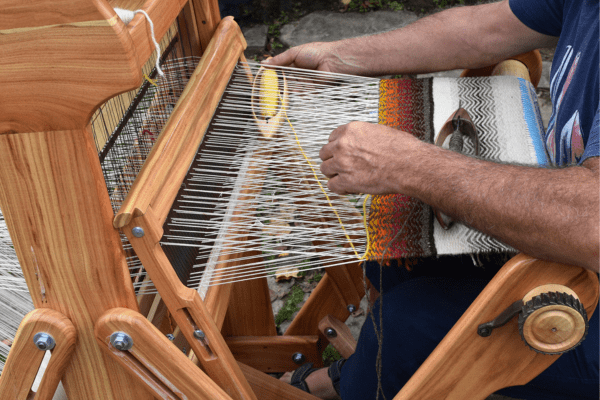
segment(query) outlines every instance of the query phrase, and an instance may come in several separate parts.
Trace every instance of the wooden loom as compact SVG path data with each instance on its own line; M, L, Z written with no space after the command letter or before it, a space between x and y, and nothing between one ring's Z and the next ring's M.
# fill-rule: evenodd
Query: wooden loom
M258 371L294 370L291 354L301 351L308 361L318 361L319 347L324 339L317 325L330 313L336 320L345 320L349 313L345 306L358 303L363 295L359 266L331 267L285 336L276 336L268 291L264 279L213 287L203 302L197 292L181 285L158 243L162 235L162 225L202 136L218 103L232 69L242 56L246 44L237 25L228 17L221 22L216 1L149 1L143 5L130 1L33 1L25 5L15 0L3 1L4 14L0 18L1 71L0 168L0 202L36 309L23 320L0 381L0 399L27 399L43 353L32 344L35 333L48 332L56 341L51 360L35 398L49 399L62 379L69 399L181 398L216 399L294 399L313 398ZM138 15L127 27L118 19L113 8L144 8L153 20L156 36L161 38L176 19L192 34L188 45L198 55L204 50L202 60L158 141L148 161L114 222L128 237L151 276L165 304L196 357L189 358L141 313L129 276L118 232L113 227L113 216L90 129L90 118L98 106L109 98L140 85L142 66L153 50L144 18ZM505 267L396 398L481 398L504 386L527 382L557 358L533 352L519 340L515 325L504 325L488 339L477 337L476 326L493 318L535 287L549 284L569 286L591 314L598 300L597 280L591 272L519 257ZM109 337L123 331L134 342L131 348L123 337ZM511 356L498 357L510 346Z

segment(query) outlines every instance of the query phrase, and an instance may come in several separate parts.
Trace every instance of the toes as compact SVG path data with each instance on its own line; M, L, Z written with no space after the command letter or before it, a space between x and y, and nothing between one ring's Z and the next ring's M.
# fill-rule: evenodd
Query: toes
M282 381L288 384L292 384L291 383L292 372L285 372L284 375L279 378Z

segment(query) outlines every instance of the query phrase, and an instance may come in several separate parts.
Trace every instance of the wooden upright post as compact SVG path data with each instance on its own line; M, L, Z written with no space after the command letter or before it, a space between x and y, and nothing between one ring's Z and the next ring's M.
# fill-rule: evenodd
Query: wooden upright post
M90 131L68 131L44 132L0 135L0 201L35 307L55 309L70 319L77 331L77 342L72 359L63 376L63 382L69 399L106 399L151 398L141 386L130 379L121 367L100 350L94 336L94 323L106 311L117 306L138 310L118 234L111 226L112 213Z
M24 3L18 0L3 0L0 5L3 11L0 21L0 94L0 203L35 307L56 310L70 320L75 328L77 340L70 363L62 379L69 399L148 399L152 397L143 386L130 378L120 366L101 350L94 336L94 325L103 312L116 307L137 308L118 232L112 228L112 213L93 138L88 126L92 112L106 99L141 83L141 70L134 45L124 25L107 2L102 0L63 1L35 0Z

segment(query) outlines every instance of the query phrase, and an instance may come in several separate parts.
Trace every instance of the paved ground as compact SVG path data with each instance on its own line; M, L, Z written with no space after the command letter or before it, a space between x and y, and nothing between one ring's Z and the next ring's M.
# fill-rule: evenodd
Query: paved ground
M364 14L357 13L315 12L304 17L299 20L281 27L280 42L289 47L316 41L330 41L390 30L410 23L420 18L416 13L405 11L396 12L384 11L378 11ZM549 50L543 50L543 75L538 88L539 101L542 118L546 127L551 113L551 106L548 94L550 69L553 51ZM251 59L266 52L268 27L264 25L242 28L248 43L247 57ZM294 280L277 284L271 277L270 284L274 313L278 312L284 304L286 298L285 294L296 283ZM356 338L365 320L364 312L358 312L356 317L350 317L347 323ZM420 75L417 77L436 76L443 76L458 77L461 70L440 72L435 74ZM492 395L486 400L513 400L508 397L497 395ZM284 332L290 321L281 324L281 331ZM360 305L362 310L366 310L366 298ZM306 292L305 300L311 294Z

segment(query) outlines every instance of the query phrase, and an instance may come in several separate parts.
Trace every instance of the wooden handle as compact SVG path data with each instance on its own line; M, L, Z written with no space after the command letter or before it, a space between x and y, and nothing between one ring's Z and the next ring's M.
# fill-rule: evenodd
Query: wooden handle
M198 148L235 66L246 45L246 43L238 26L230 16L221 21L215 35L171 115L164 129L152 150L113 222L114 228L123 228L134 218L144 214L151 204L159 220L164 221Z

